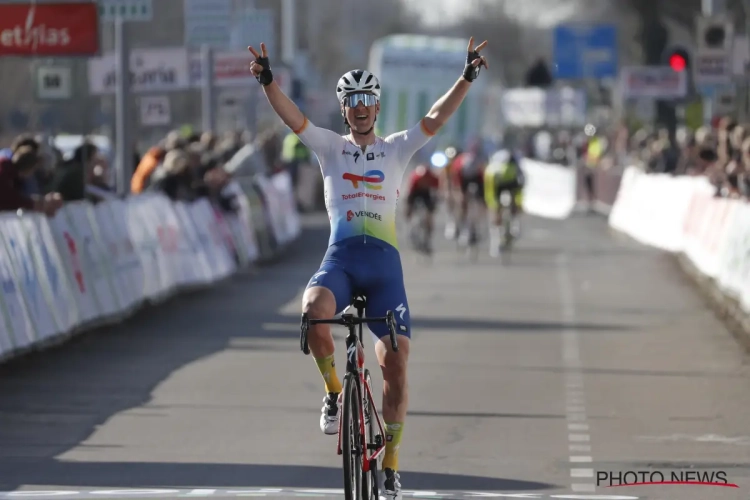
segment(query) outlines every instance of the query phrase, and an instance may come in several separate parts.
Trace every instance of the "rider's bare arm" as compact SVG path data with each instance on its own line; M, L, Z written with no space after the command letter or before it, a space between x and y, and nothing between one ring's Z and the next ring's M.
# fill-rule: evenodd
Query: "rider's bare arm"
M285 124L296 133L300 132L305 128L306 117L292 100L287 97L275 81L263 87L264 91L269 102L273 109Z
M425 117L422 122L423 126L434 135L444 125L457 110L466 96L471 86L471 81L477 76L480 67L489 67L485 58L478 54L487 46L487 40L475 47L473 42L475 38L471 37L467 48L468 52L467 62L463 74L446 94L437 100Z
M465 80L462 75L449 91L437 100L423 120L424 127L434 134L444 125L457 110L466 96L472 84Z

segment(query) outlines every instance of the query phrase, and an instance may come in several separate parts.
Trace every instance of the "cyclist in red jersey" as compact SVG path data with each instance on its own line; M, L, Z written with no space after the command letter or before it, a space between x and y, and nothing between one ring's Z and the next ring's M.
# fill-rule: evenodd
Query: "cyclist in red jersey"
M409 221L414 211L414 207L417 200L421 200L428 212L425 222L426 240L426 251L430 252L431 248L432 234L434 225L433 218L437 203L437 192L440 187L440 179L432 170L429 165L419 164L411 174L409 179L408 186L406 206L406 220Z

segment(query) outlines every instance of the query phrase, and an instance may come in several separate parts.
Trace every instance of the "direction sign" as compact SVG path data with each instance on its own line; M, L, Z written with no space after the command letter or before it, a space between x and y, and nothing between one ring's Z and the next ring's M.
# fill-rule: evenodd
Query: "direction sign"
M98 0L100 19L104 21L113 21L120 17L125 21L141 21L148 22L152 20L153 16L153 11L152 0Z
M584 24L566 24L556 26L554 34L554 50L555 78L560 79L584 79L588 78L601 79L618 77L617 27L613 24L588 25Z
M140 100L141 124L148 126L162 126L171 124L171 114L170 101L168 96L143 96Z
M688 84L687 72L683 71L677 72L669 66L624 66L620 74L620 86L623 98L628 99L679 99L687 96Z
M36 86L37 96L42 99L69 99L72 95L72 72L70 67L56 66L37 67L37 84Z
M734 38L733 25L728 18L720 16L698 16L696 20L697 46L693 67L694 73L693 77L696 88L704 95L710 95L716 90L709 87L726 86L732 82L732 53Z
M184 6L185 40L185 45L192 48L196 48L202 45L208 45L216 48L225 49L229 47L231 42L231 30L233 18L232 0L185 0Z

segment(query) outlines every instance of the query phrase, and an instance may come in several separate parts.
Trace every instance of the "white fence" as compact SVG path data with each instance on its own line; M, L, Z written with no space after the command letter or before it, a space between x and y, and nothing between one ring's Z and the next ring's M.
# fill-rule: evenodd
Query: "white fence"
M269 216L252 217L250 203L238 185L231 186L240 207L236 214L224 214L204 199L192 203L174 202L159 194L146 194L122 200L110 200L95 205L85 202L68 203L53 219L34 213L0 213L0 360L99 324L123 319L148 301L157 301L186 288L207 286L230 276L261 257L255 235L268 232L280 248L298 237L300 226L288 174L280 173L269 179L257 177L263 211ZM270 221L269 227L255 227L253 220Z
M640 242L672 252L684 254L700 272L714 281L726 295L738 301L745 312L750 312L750 206L746 201L713 197L715 190L704 177L674 177L663 174L647 174L634 167L629 167L624 173L619 191L609 219L610 226L629 235Z

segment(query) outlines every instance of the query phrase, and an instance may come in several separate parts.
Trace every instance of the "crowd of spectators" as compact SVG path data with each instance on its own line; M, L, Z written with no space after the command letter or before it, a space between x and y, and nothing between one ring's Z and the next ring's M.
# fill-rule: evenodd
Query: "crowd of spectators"
M650 133L643 130L636 132L631 139L631 149L640 152L639 158L647 171L669 173L675 175L699 175L706 176L716 188L716 195L721 197L750 199L750 124L741 124L728 116L715 120L711 127L704 126L694 131L684 128L678 131L675 144L671 141L665 129Z
M78 146L65 153L56 147L54 139L41 135L24 134L15 138L8 147L0 150L0 211L24 210L42 212L52 217L66 202L85 200L95 203L115 195L111 167L111 152L103 150L91 138L84 138ZM240 150L251 145L260 155L263 173L270 174L289 165L282 158L282 136L275 131L259 135L253 141L247 132L233 132L220 136L209 132L186 135L178 131L172 131L162 140L148 149L142 156L135 151L132 177L128 189L130 197L149 192L161 192L174 201L192 201L206 196L223 209L232 210L231 197L221 194L233 175L224 168Z
M54 215L65 201L76 201L90 198L85 189L87 184L96 186L105 192L112 190L106 181L108 173L108 162L94 143L85 142L74 150L68 159L44 137L24 134L17 137L8 148L0 149L0 211L14 211L20 209L42 212L50 216Z

